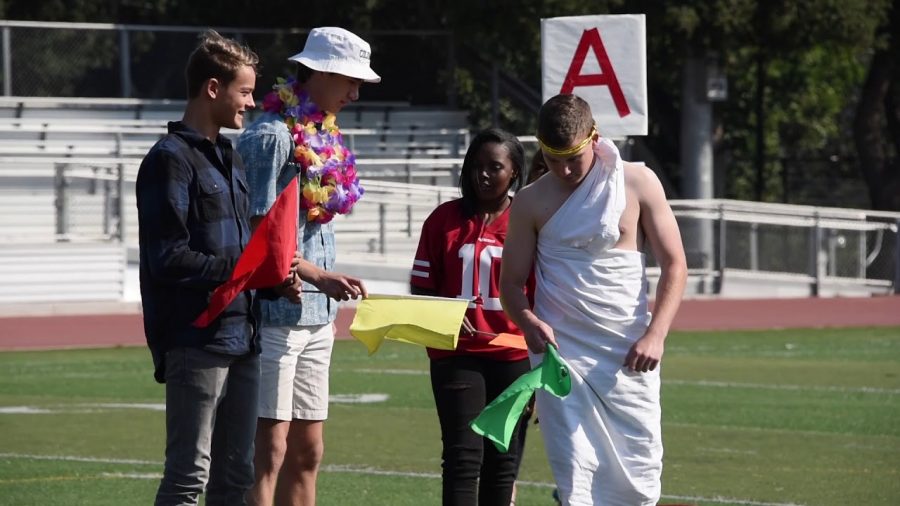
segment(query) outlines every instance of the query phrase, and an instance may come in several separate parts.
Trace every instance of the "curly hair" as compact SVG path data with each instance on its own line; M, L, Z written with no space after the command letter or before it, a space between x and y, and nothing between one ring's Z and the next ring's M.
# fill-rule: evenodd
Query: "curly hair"
M224 86L230 83L236 76L240 67L249 66L256 72L259 59L257 55L248 47L234 40L226 38L213 30L206 30L199 37L200 41L198 45L190 55L185 71L188 98L194 98L200 93L203 83L212 78L218 79Z

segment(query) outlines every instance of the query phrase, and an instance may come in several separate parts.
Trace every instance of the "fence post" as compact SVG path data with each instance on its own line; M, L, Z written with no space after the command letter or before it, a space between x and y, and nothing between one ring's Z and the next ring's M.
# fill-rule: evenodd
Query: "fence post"
M822 232L820 226L820 220L819 211L814 211L814 223L813 227L810 231L811 240L810 251L810 264L811 274L813 278L813 283L811 289L811 295L817 297L820 295L822 278L821 267L822 262L820 261L822 244Z
M450 153L453 158L458 158L460 153L460 142L462 135L458 129L454 135L453 144L451 148L451 153Z
M386 252L386 203L379 203L379 253L384 256Z
M759 256L758 233L758 223L754 222L750 224L749 230L750 236L749 235L750 271L759 271Z
M895 254L894 263L894 294L900 294L900 219L895 221L894 231L895 235L894 250Z
M103 169L104 175L102 183L103 185L103 233L106 237L110 237L113 226L114 208L114 202L112 192L112 185L108 176L112 173L111 169L107 167ZM99 168L95 167L95 173Z
M125 28L119 28L119 35L120 63L120 77L122 97L129 98L132 96L132 83L130 73L130 44L128 30Z
M861 229L858 233L858 245L859 249L858 262L858 277L861 279L867 279L867 240L866 231Z
M67 235L69 231L69 195L68 191L69 183L68 179L65 174L66 165L58 163L55 166L55 187L56 227L57 241L62 242L70 240Z
M411 196L410 192L406 192L407 204L406 208L407 222L407 236L410 237L412 236L412 207L409 203ZM407 183L412 185L413 181L413 177L411 165L406 165L406 169Z
M413 219L412 206L407 204L406 216L407 220L407 228L406 226L407 237L412 237L413 233L412 224Z
M10 27L5 25L2 30L2 47L3 69L4 91L4 96L12 96L12 83L11 60L11 46Z
M120 163L117 167L117 197L116 201L117 207L117 237L120 243L124 244L126 237L125 214L125 165Z
M719 214L719 232L718 243L719 247L717 261L717 285L715 288L715 293L720 294L722 293L724 285L724 269L726 268L727 250L726 230L727 230L724 208L724 204L719 204L718 208Z

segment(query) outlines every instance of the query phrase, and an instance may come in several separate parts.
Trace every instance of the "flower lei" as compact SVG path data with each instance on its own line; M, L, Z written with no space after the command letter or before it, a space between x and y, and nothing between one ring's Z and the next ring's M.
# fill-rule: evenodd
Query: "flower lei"
M320 110L294 78L278 78L273 90L264 97L263 110L281 115L295 143L294 160L301 168L301 189L300 207L307 210L307 222L327 223L332 220L335 214L347 214L364 193L355 169L355 157L349 149L344 146L341 132L335 123L335 114Z

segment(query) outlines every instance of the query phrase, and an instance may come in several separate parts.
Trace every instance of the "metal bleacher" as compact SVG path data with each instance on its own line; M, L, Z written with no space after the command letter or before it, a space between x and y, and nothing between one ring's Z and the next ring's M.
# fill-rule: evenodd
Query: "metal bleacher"
M142 157L157 139L165 134L167 121L180 118L184 105L182 101L158 100L19 97L0 97L0 156L95 156ZM417 107L396 103L359 103L349 105L341 115L342 132L358 158L386 158L459 157L467 146L469 136L465 112L440 108ZM241 131L224 131L225 136L236 137ZM260 111L250 111L248 122L258 115Z
M138 258L134 182L140 159L165 130L165 121L180 117L183 102L122 99L57 99L0 97L0 304L36 301L121 300L129 269ZM671 201L689 258L688 296L754 297L767 296L862 296L897 292L900 285L900 213L784 205L723 200ZM365 195L349 215L335 217L340 271L370 279L406 282L423 220L439 203L458 197L456 181L469 138L464 112L416 107L401 103L355 104L341 113L342 131L355 153ZM652 290L660 272L648 256L648 276Z
M166 121L180 118L185 102L163 100L15 97L0 97L0 288L0 303L88 299L95 300L116 300L122 297L126 264L137 259L137 225L133 184L141 158L166 131ZM464 112L391 103L355 103L341 112L341 126L346 141L357 156L357 169L368 193L349 216L340 216L335 222L343 258L358 256L378 262L413 255L421 222L436 203L458 195L453 187L470 137ZM47 261L62 266L56 269L40 269ZM395 194L393 187L399 184L409 187L401 194ZM241 131L227 131L222 133L234 139Z

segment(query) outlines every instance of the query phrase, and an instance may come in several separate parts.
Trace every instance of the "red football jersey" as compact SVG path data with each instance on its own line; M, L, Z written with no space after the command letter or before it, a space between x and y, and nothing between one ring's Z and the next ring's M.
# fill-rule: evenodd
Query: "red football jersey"
M411 273L411 285L434 292L438 296L471 300L465 315L477 330L497 334L503 332L521 335L521 330L505 315L500 302L499 281L501 260L509 219L509 208L486 227L479 216L464 218L461 211L461 200L454 200L438 206L424 222L414 263ZM428 356L433 359L462 354L474 354L498 360L519 360L527 358L527 351L487 344L494 338L483 334L470 335L461 331L456 351L428 349Z

